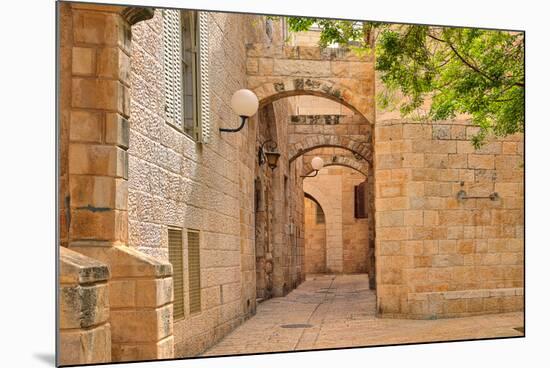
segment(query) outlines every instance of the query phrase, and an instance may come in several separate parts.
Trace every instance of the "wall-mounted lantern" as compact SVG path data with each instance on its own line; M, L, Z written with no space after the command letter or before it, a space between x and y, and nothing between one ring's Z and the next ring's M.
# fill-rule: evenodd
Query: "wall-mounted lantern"
M312 167L315 172L313 175L305 175L301 176L302 178L313 177L317 176L318 172L324 167L324 163L323 159L317 156L312 159L311 164Z
M277 167L277 163L280 156L280 154L277 150L277 143L272 140L268 140L260 145L258 152L258 156L259 166L262 166L266 161L268 165L273 171Z
M251 91L247 89L240 89L234 93L231 99L230 104L232 109L236 114L240 116L241 120L241 125L237 128L219 128L220 132L237 132L241 130L244 126L248 118L254 115L257 111L259 106L259 102L257 96Z

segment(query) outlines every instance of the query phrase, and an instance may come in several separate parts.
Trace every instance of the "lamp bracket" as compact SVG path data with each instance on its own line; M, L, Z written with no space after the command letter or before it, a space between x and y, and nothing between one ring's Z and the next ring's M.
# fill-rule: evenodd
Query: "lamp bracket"
M241 123L239 127L237 128L219 128L219 131L222 132L231 132L229 133L239 132L244 126L248 117L246 116L240 116L241 120Z
M302 175L299 177L305 178L309 178L317 176L318 172L320 171L318 170L313 170L316 172L312 175Z

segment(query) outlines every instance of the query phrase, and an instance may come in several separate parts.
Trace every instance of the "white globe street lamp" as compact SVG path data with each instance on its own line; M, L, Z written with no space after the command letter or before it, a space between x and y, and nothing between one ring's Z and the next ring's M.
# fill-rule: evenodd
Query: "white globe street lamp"
M234 93L231 99L230 104L232 109L235 113L241 117L241 125L237 128L219 128L220 132L237 132L241 130L244 126L247 119L252 116L257 112L259 105L259 101L256 95L251 91L247 89L240 89Z
M323 159L317 156L311 160L311 166L315 172L313 175L304 175L300 177L304 178L309 177L313 177L317 176L318 172L324 167L324 163Z

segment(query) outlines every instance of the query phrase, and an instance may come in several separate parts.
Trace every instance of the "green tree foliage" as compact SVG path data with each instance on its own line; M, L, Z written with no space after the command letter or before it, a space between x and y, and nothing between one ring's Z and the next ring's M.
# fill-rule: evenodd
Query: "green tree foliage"
M381 107L399 109L403 117L437 120L454 118L457 114L469 114L475 124L481 128L479 134L473 138L473 145L480 147L488 134L503 136L524 131L524 33L468 28L437 27L418 25L394 25L372 22L363 22L294 17L289 17L287 21L292 32L309 30L314 24L321 29L320 46L326 47L332 44L351 48L358 52L367 53L374 51L376 56L376 69L387 89L377 96ZM429 111L423 111L422 107L426 99L431 99ZM399 94L405 98L396 98Z

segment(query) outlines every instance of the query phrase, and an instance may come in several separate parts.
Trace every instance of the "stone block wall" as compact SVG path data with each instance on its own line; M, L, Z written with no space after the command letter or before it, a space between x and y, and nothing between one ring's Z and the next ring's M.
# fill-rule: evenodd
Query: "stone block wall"
M289 159L289 151L287 142L288 130L287 119L295 108L291 99L282 99L262 106L258 116L257 135L257 147L268 140L277 141L277 150L280 154L277 168L272 170L265 165L261 167L257 164L256 169L256 177L259 181L262 193L260 206L255 213L256 221L256 264L258 297L283 296L300 284L304 279L304 243L303 192L299 176L301 168L301 163L294 167L287 164Z
M174 345L172 307L173 292L172 287L172 268L170 264L152 257L126 246L115 246L111 247L77 247L71 248L89 257L100 261L108 265L111 272L111 278L108 282L111 332L111 356L113 361L126 361L160 359L166 359L174 357Z
M264 17L217 13L208 13L210 105L211 137L207 144L199 143L165 122L164 113L163 45L162 10L155 10L153 18L132 27L132 51L130 77L129 162L129 205L129 246L164 261L168 260L168 227L198 230L200 234L201 311L190 314L187 252L187 244L184 237L184 316L174 321L175 356L193 356L205 350L256 312L256 272L254 179L258 175L257 150L264 137L259 132L263 124L281 125L288 109L286 102L275 106L273 121L262 122L257 115L249 120L243 130L236 134L220 133L218 127L236 127L240 120L232 111L229 105L230 98L236 90L247 87L245 44L249 42L271 42ZM298 255L300 241L296 240L296 251L292 255L286 237L274 236L272 244L279 246L273 254L279 265L273 269L273 290L282 296L285 283L288 292L299 283L300 271L290 262L300 262ZM272 174L262 166L262 175L274 181L273 185L282 190L285 176L293 180L288 167L281 164ZM292 211L289 207L283 217L283 196L272 199L280 234L287 226ZM287 158L285 141L279 141L279 150ZM276 128L279 137L286 137L286 126ZM274 41L281 37L275 30L271 35ZM303 220L300 214L292 217L301 224ZM290 192L297 186L289 184Z
M108 266L112 276L105 284L113 296L109 305L110 332L108 337L110 352L109 359L116 361L173 358L172 317L172 293L171 266L127 247L128 237L128 128L130 87L129 74L132 53L131 44L132 25L153 15L150 9L80 3L59 3L60 55L60 115L61 217L61 244ZM61 345L60 357L65 354ZM148 326L142 326L145 319Z
M491 139L478 151L471 145L470 137L478 131L466 118L424 124L380 115L376 129L376 156L375 167L376 189L376 248L378 313L384 317L439 318L523 310L523 237L524 233L523 204L523 135ZM466 196L481 197L461 200L456 196L463 190ZM495 192L499 195L494 201L488 197Z
M229 19L212 15L210 21L211 99L214 137L209 145L202 145L166 123L164 115L163 44L162 10L156 9L153 18L133 27L130 107L131 111L129 141L129 246L163 260L168 261L168 226L184 229L184 275L188 272L186 229L200 230L201 300L201 311L193 315L189 310L189 289L188 278L184 276L184 295L185 313L183 318L174 321L175 356L188 356L198 354L241 322L244 313L240 300L244 292L241 286L241 248L245 246L242 232L247 230L245 217L239 218L242 191L247 191L246 183L239 181L240 158L239 151L240 135L218 136L217 127L237 122L227 103L233 90L243 87L238 55L239 45L237 39L230 43L233 79L226 78L226 71L220 59L221 44L228 42L223 33L224 27L227 32L238 24Z
M109 322L109 291L107 283L109 279L109 268L104 264L61 246L59 264L59 335L60 353L57 359L57 363L63 365L105 363L111 361L111 326Z

